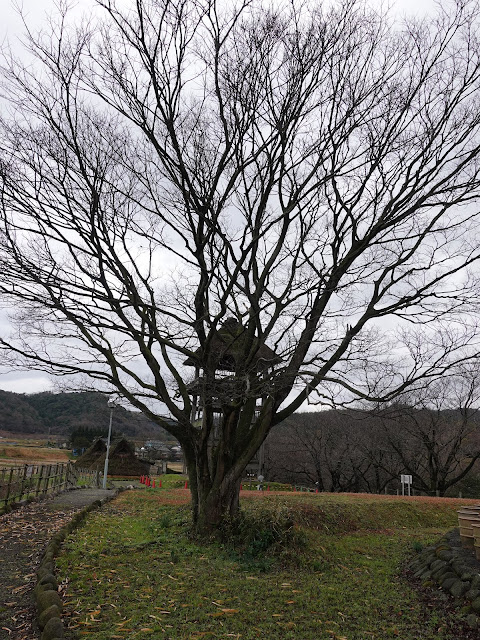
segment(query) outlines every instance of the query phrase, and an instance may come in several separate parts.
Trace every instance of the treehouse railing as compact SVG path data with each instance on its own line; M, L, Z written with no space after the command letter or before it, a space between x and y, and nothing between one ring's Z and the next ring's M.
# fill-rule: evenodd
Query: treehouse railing
M66 463L40 464L25 464L21 466L0 468L0 508L14 502L19 502L24 499L37 497L66 490L75 487L89 484L90 485L99 486L99 471L91 471L76 468L72 462Z

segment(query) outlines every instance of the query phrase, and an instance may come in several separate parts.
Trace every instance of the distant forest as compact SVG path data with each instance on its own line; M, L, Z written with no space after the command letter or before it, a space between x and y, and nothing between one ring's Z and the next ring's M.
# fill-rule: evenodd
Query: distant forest
M265 476L270 481L297 483L317 488L321 491L338 492L394 493L400 489L400 474L412 475L412 486L416 494L431 495L457 495L461 492L464 497L480 497L480 409L437 410L398 405L391 405L377 411L334 410L295 414L274 428L267 438L264 449Z
M5 432L12 434L37 434L69 437L72 432L79 429L91 429L103 431L108 428L110 410L107 404L107 395L98 392L64 393L45 392L34 394L22 394L0 391L0 433ZM131 438L154 438L158 440L172 440L167 432L147 419L143 414L127 410L122 407L115 407L112 427L116 433L122 433Z

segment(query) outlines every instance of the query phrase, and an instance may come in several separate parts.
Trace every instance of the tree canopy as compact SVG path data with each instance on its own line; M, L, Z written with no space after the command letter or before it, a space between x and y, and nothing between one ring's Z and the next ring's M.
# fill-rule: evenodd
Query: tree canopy
M111 0L99 0L100 18L71 25L65 11L39 34L27 32L29 55L26 63L3 51L0 162L0 293L13 312L17 330L1 339L7 359L61 376L73 375L101 389L114 390L180 440L187 459L197 526L215 525L237 509L240 474L271 429L305 402L333 403L392 398L400 389L447 371L457 360L476 356L480 119L478 2L458 0L428 19L399 21L361 2L264 4L259 0L241 0L231 5L209 0L140 0L129 5ZM223 353L217 347L227 319L231 328ZM176 422L165 425L160 416L166 408ZM274 355L266 360L260 351L267 348Z

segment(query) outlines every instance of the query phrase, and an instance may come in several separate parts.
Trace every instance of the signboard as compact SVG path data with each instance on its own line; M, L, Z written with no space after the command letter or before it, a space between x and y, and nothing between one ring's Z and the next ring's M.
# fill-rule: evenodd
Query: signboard
M405 494L405 485L407 485L407 495L410 496L411 494L412 475L402 474L401 475L402 495L403 497Z

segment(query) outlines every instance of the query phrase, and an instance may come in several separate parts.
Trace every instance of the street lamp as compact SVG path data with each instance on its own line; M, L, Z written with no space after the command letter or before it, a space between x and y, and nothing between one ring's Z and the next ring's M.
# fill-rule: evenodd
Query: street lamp
M104 467L103 482L103 489L106 489L107 481L108 470L109 460L109 453L110 447L112 426L113 412L116 405L114 398L109 398L107 403L110 410L109 425L106 454Z

